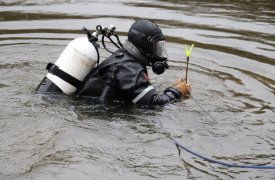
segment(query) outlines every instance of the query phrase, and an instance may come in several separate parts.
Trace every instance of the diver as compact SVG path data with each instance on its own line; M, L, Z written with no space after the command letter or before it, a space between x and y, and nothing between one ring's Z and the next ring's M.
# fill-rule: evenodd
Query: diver
M97 97L102 102L117 100L121 100L135 104L152 106L159 105L164 105L168 103L179 99L190 92L191 86L183 79L178 79L171 87L167 87L162 93L157 93L157 91L150 83L146 66L151 66L154 73L159 75L169 68L167 63L168 57L165 45L165 38L161 30L158 25L148 20L138 20L133 23L128 32L128 39L125 44L97 66L90 70L84 69L87 67L78 68L78 71L76 64L66 70L66 67L71 63L62 63L60 59L54 64L49 63L47 67L48 71L47 75L39 85L36 90L37 93L59 93L72 94L73 96L82 98ZM70 93L66 93L67 88L70 84L71 89ZM82 73L82 72L87 72L81 77L76 75ZM78 47L84 44L82 41ZM68 54L63 56L68 58ZM67 73L72 70L72 73ZM85 57L88 56L86 52Z

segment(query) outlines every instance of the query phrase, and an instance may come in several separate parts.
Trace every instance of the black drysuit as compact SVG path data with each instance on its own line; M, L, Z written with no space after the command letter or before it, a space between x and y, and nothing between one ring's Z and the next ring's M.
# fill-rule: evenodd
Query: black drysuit
M82 85L78 89L75 96L82 97L99 97L101 101L104 101L116 99L120 99L125 101L134 103L139 104L152 106L157 105L164 105L176 99L179 99L182 95L180 90L172 87L166 88L162 94L158 94L154 87L150 84L147 72L146 66L144 65L127 51L123 47L114 53L108 58L90 72L84 80Z

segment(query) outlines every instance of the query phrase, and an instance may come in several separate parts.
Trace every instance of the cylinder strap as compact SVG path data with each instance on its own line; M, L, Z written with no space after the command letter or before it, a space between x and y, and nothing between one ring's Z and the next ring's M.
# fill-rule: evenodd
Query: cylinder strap
M48 71L50 73L57 76L58 77L70 84L76 87L76 88L81 87L79 86L83 83L82 82L69 74L60 69L60 68L52 63L48 63L48 66L47 64L46 68Z

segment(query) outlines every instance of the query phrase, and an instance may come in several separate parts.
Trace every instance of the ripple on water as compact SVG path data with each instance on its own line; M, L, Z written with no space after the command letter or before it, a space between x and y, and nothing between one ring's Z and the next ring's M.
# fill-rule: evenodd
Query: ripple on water
M269 171L228 168L203 161L182 150L179 158L178 151L168 137L168 132L181 143L204 155L228 162L244 164L274 164L275 143L274 139L275 125L274 116L275 110L274 61L274 14L273 1L269 0L248 2L244 1L235 1L211 2L207 0L199 1L154 1L130 2L126 0L114 1L91 1L53 0L49 1L19 0L5 0L0 2L0 17L1 21L0 40L1 55L0 60L0 153L0 179L147 179L270 179L275 177L274 172ZM45 67L48 62L54 62L71 39L82 36L81 28L85 26L92 30L99 24L106 26L113 24L117 26L117 31L124 43L128 30L134 19L148 18L158 23L167 37L167 46L171 61L170 69L162 76L153 75L149 67L151 81L157 90L162 91L185 73L185 65L184 44L195 44L190 61L189 81L192 85L192 92L196 102L190 96L163 108L149 109L117 103L112 106L101 106L94 102L76 100L70 97L58 96L54 97L35 95L34 90L46 73ZM198 105L199 104L216 119L211 119ZM101 47L100 51L103 59L109 55Z

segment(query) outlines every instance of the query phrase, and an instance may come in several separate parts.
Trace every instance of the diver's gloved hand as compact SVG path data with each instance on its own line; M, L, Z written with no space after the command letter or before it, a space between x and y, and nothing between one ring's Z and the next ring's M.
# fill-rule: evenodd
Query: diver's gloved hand
M191 86L188 82L187 84L185 79L177 79L174 85L174 87L178 88L182 93L184 97L184 95L187 95L191 93Z
M185 79L179 79L171 86L173 87L169 87L165 89L164 94L172 93L176 99L180 99L182 97L187 95L191 93L191 85L188 83L186 83Z

